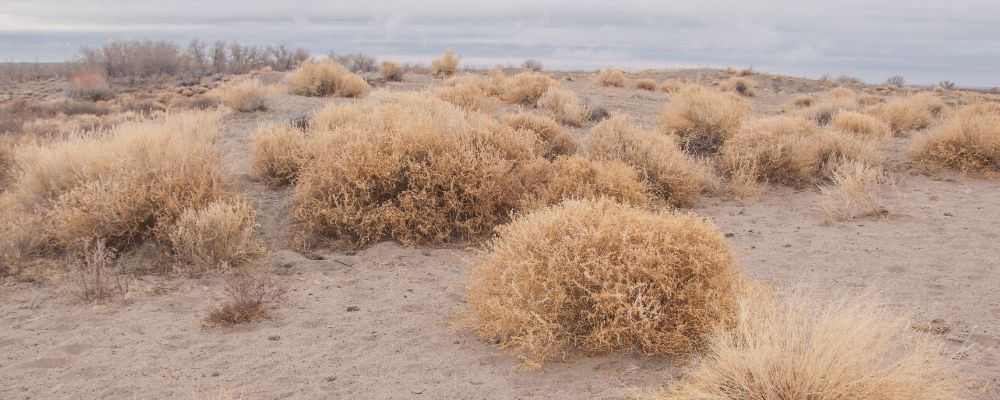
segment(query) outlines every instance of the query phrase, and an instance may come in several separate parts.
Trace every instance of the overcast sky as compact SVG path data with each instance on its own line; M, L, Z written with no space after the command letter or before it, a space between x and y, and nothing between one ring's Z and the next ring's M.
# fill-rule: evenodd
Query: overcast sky
M466 63L484 66L519 62L526 58L540 59L548 69L594 69L613 66L631 70L675 66L752 67L756 70L807 76L850 74L870 82L881 82L891 75L903 75L909 83L928 84L947 79L966 85L990 87L1000 85L1000 0L839 0L646 1L638 0L566 1L507 0L502 2L446 1L299 1L206 0L162 1L0 0L0 59L22 61L58 61L72 58L81 44L98 45L112 39L165 39L184 42L195 36L205 41L230 40L261 44L285 44L304 47L318 56L332 50L343 52L359 51L404 61L427 61L447 47L463 55Z

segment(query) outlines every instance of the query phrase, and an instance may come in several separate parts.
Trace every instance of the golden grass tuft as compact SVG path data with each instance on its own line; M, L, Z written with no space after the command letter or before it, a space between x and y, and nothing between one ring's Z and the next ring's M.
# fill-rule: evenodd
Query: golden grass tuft
M662 200L672 205L680 206L693 204L713 180L710 169L691 158L678 145L673 137L639 129L630 117L622 114L617 114L593 127L586 138L586 145L589 156L594 159L620 161L635 168L654 194Z
M250 164L257 176L270 186L275 187L288 185L298 173L303 162L305 136L302 130L290 124L264 124L259 127L251 142L250 157Z
M735 327L717 332L709 341L707 352L682 382L646 398L653 400L805 399L826 400L899 399L954 400L966 398L961 380L956 375L955 363L940 353L941 343L911 330L909 320L896 311L879 306L870 296L842 296L830 300L818 301L813 293L800 290L782 299L761 295L740 297Z
M590 116L590 109L583 105L578 95L574 92L570 90L551 87L539 98L537 104L540 109L555 120L565 125L577 127L581 126Z
M553 79L547 75L535 72L520 72L504 82L500 96L503 101L507 103L529 106L535 105L538 100L551 88L557 87L558 83Z
M189 208L181 214L168 236L175 254L179 260L189 265L181 265L180 270L187 270L189 266L198 271L227 268L239 265L251 259L263 251L263 244L254 238L254 233L257 228L256 219L252 206L244 200L215 201L199 209Z
M73 249L81 239L105 240L109 247L122 250L150 238L163 242L177 218L188 208L196 208L231 195L224 189L223 175L216 161L213 139L220 129L218 112L187 112L182 114L163 115L144 121L122 123L110 131L78 135L62 141L19 147L15 156L15 180L2 195L3 217L15 220L35 220L29 226L37 227L36 239L63 249Z
M634 83L635 88L643 90L651 91L655 91L657 88L655 81L651 79L637 79Z
M533 136L538 143L536 146L541 149L542 156L549 159L562 155L571 155L576 152L577 146L575 138L564 130L556 121L548 117L523 112L515 115L507 115L503 117L502 123L520 132L525 132Z
M811 105L804 107L795 114L812 120L821 125L826 125L830 123L836 115L842 111L851 111L856 110L858 106L855 93L849 89L841 87L837 87L828 91L813 101Z
M220 87L220 99L224 105L234 110L242 112L252 112L265 109L265 104L264 99L267 94L267 89L263 83L258 79L254 78L246 78L244 79L238 79L227 82Z
M620 70L612 68L608 68L598 72L597 78L600 85L610 87L624 87L626 83L626 78L624 72Z
M539 367L544 362L563 358L576 351L588 354L604 354L636 351L652 355L685 353L701 348L714 327L732 315L738 278L733 263L733 252L721 233L708 221L692 214L644 210L605 199L591 200L570 200L546 209L521 215L509 224L498 228L496 238L489 243L484 257L472 267L467 292L470 311L467 322L477 336L511 349L527 368Z
M462 56L456 56L450 49L446 49L441 57L432 60L431 67L431 72L433 76L441 78L453 76L458 70L458 65Z
M375 97L358 104L359 112L331 130L310 132L308 163L302 167L294 186L295 216L305 236L346 239L359 246L387 239L395 239L407 244L448 241L456 237L468 237L484 233L505 219L520 196L516 188L520 178L516 167L540 155L536 137L516 131L483 114L464 111L453 105L421 93L398 93Z
M405 75L405 71L399 64L389 61L383 61L379 66L378 71L380 76L383 77L386 81L395 82L402 81Z
M721 85L721 89L725 91L735 92L742 96L751 97L755 96L757 83L751 79L740 77L731 77L726 82Z
M207 318L208 322L218 325L231 325L269 319L272 317L269 309L284 301L287 289L282 285L274 281L272 277L263 272L250 269L241 269L236 271L226 280L225 299L218 307L211 310Z
M834 220L843 221L866 216L877 216L884 212L879 204L878 185L884 183L887 178L884 169L880 166L871 166L864 162L855 160L848 162L841 163L832 168L832 172L829 184L823 184L819 186L822 209L828 217Z
M537 159L526 164L521 171L523 190L523 194L518 205L518 210L535 210L557 204L565 199L594 199L604 197L626 204L638 206L646 206L650 204L650 190L640 178L636 170L625 164L617 161L591 160L575 155L558 157L552 161Z
M668 79L661 82L659 89L660 90L667 93L675 93L679 91L684 88L685 84L675 79Z
M498 99L493 95L494 88L492 87L490 82L486 82L478 76L469 74L452 76L445 81L445 86L433 89L433 94L438 98L460 107L466 110L477 111L490 111L497 107L499 103Z
M331 96L352 98L362 96L371 88L363 78L351 72L343 66L330 59L326 59L319 62L315 62L308 60L304 61L293 71L288 74L286 78L290 93L305 96Z
M689 88L677 94L665 107L659 119L659 128L661 132L678 136L684 149L697 154L714 153L726 140L736 134L748 109L746 102L732 94Z
M834 129L843 132L851 134L874 138L883 138L891 136L890 128L887 124L872 116L852 111L843 111L836 114L829 125Z
M1000 171L1000 106L995 103L972 104L961 108L941 124L916 137L909 150L911 157L919 161L968 173L992 173Z
M802 108L812 106L816 100L813 96L805 95L801 95L803 96L798 96L793 99L793 105Z
M929 127L934 119L942 115L947 106L936 96L927 93L923 93L907 97L895 98L883 104L879 104L869 107L866 112L882 119L888 123L893 134L897 136L904 136L914 131Z

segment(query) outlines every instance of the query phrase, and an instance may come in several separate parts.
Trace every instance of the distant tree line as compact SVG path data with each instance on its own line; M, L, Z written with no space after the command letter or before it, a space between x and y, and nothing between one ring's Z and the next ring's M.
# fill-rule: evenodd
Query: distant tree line
M247 45L234 42L216 41L210 45L197 39L193 39L184 47L171 42L162 40L114 40L99 47L81 46L77 59L85 69L102 72L109 77L145 77L161 75L185 75L198 76L213 73L244 73L257 68L269 67L275 70L288 70L293 68L300 62L310 57L304 48L291 48L285 45Z

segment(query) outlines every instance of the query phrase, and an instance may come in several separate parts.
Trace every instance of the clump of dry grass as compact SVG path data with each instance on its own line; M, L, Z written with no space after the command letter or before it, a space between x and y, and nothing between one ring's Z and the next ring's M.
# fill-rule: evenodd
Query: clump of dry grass
M907 97L897 98L882 104L869 107L866 112L883 119L889 124L893 134L897 136L904 136L913 131L926 128L939 116L944 112L946 105L936 96L927 93L923 93Z
M445 83L445 86L434 89L433 94L438 98L460 107L466 110L479 111L488 111L494 109L498 104L498 100L494 95L494 89L489 81L488 83L476 75L467 74L450 77Z
M272 277L262 272L249 269L240 269L228 278L225 291L226 298L221 305L210 311L207 320L215 325L230 325L268 319L270 318L270 308L284 301L286 288L274 281Z
M448 103L421 93L398 93L375 97L359 104L357 113L332 129L312 132L307 147L309 160L301 169L294 188L295 216L306 236L346 239L359 246L385 239L395 239L407 244L448 241L455 237L468 237L486 232L505 218L521 195L515 190L519 179L517 166L540 155L536 137L519 132L483 114L464 111Z
M551 87L539 98L537 104L539 108L548 115L563 124L576 127L581 126L590 116L590 109L583 105L578 95L574 92L570 90Z
M242 112L252 112L265 109L265 104L264 99L267 93L267 89L263 83L258 79L254 78L241 79L233 80L224 84L220 89L220 98L223 104L232 109Z
M684 149L697 154L714 153L726 140L736 134L748 109L747 104L741 99L731 94L688 88L677 94L665 107L659 119L659 129L664 133L678 136Z
M624 72L618 69L612 68L608 68L598 72L597 78L600 85L610 87L624 87L626 83L626 78Z
M96 240L82 239L79 251L75 252L68 258L67 263L72 271L71 279L77 288L77 294L80 300L86 302L96 302L108 300L117 296L124 298L128 293L130 278L126 269L121 265L116 265L115 261L116 251L106 246L104 240Z
M217 164L212 140L220 129L218 112L189 112L180 114L160 116L147 121L122 123L109 132L90 133L47 144L38 144L20 147L15 156L15 180L2 195L3 218L36 220L40 232L34 232L47 243L63 249L74 249L82 237L106 241L108 246L122 250L150 238L164 241L173 223L186 208L197 207L230 195L225 189L223 175Z
M470 310L468 323L478 336L512 349L528 368L538 367L544 362L565 357L572 351L594 354L638 351L647 354L669 354L686 353L702 347L715 326L730 317L736 300L737 273L733 266L733 253L723 236L710 222L691 214L644 210L605 199L591 200L568 200L556 206L520 216L511 223L498 228L496 238L488 244L486 255L473 267L467 291Z
M405 71L401 66L396 63L389 61L383 61L379 66L378 71L380 76L381 76L387 81L402 81L405 73Z
M755 96L757 84L753 80L741 77L732 77L720 86L722 90L734 92L740 95L750 97Z
M941 124L916 137L909 150L911 157L919 161L968 173L987 173L1000 171L1000 106L994 103L984 103L971 105L960 108Z
M507 115L503 117L502 123L520 132L525 132L533 136L537 142L537 146L541 151L544 158L551 159L561 155L571 155L576 152L577 146L576 141L573 136L568 133L553 119L543 116L523 112L515 115Z
M449 77L453 75L457 72L459 62L462 56L456 56L450 49L446 49L441 57L432 60L431 67L431 72L434 77Z
M684 87L683 83L675 79L668 79L661 82L659 89L664 92L669 93L675 93L679 91Z
M759 184L772 183L800 186L819 182L830 178L833 166L838 162L859 160L876 164L875 145L861 138L817 129L815 123L804 118L783 116L758 119L748 122L739 133L732 137L722 150L720 160L720 169L729 177L732 194L740 196L751 195L759 190Z
M812 96L807 95L803 95L797 97L793 99L793 105L801 108L808 107L813 105L816 99Z
M251 166L254 171L264 182L273 187L283 186L291 183L300 170L303 159L305 136L302 130L290 124L264 124L259 127L251 142L250 157Z
M869 296L844 296L819 302L813 293L800 290L782 299L761 295L740 297L735 327L717 331L709 341L707 352L683 381L647 398L676 400L781 399L849 400L876 399L902 399L955 400L966 397L952 361L940 354L941 344L930 338L910 330L908 319L897 312L880 306Z
M797 114L812 120L821 125L826 125L831 122L836 115L842 111L847 111L856 110L858 106L855 93L849 89L840 87L830 90L818 98L812 104L801 109Z
M883 138L891 136L890 128L887 124L872 116L852 111L843 111L836 114L831 121L830 126L839 131L851 134L874 138Z
M663 135L638 128L629 116L618 114L594 126L586 137L586 145L589 156L594 159L620 161L635 168L657 197L672 205L692 205L712 180L711 172L708 167L694 160L681 149L672 136Z
M643 90L651 91L655 91L657 88L655 81L651 79L637 79L634 83L635 88Z
M287 83L292 94L307 96L361 97L371 88L363 78L351 72L343 66L330 59L325 59L319 62L305 60L293 71L286 76Z
M609 160L591 160L575 155L558 157L552 161L537 159L525 165L521 171L523 194L518 205L518 210L535 210L557 204L565 199L594 199L604 197L626 204L644 207L650 203L650 190L638 175L636 170L623 163Z
M553 79L547 75L535 72L523 72L517 74L503 84L500 98L505 102L512 104L516 104L529 106L533 105L551 88L557 87L558 83Z
M251 259L262 252L263 244L254 238L254 233L257 228L256 219L252 206L243 199L233 201L215 201L200 209L189 208L181 214L169 235L169 240L178 259L199 271L237 266ZM187 266L181 266L185 271Z
M826 215L835 220L843 221L866 216L879 215L884 212L879 204L878 185L886 182L886 175L884 169L880 166L873 166L861 161L854 161L840 163L833 168L829 184L820 185L821 206Z
M67 81L67 95L72 98L93 101L99 101L112 99L115 94L104 75L94 72L83 72L69 77Z

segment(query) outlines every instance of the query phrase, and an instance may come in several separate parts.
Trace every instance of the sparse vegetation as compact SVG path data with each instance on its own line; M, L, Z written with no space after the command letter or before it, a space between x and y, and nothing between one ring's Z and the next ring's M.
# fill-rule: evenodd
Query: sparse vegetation
M661 82L660 86L660 90L667 93L675 93L681 90L684 86L684 84L677 80L673 79L668 79Z
M230 81L221 88L221 100L224 105L234 110L242 112L252 112L265 109L265 104L264 99L267 93L267 89L260 80L252 78L247 78Z
M738 131L748 108L745 102L731 94L689 88L677 94L666 106L660 117L659 128L662 133L679 136L681 147L692 153L703 154L715 152L724 142Z
M361 97L371 88L362 78L352 73L343 66L331 60L327 59L319 62L305 61L300 64L298 68L288 74L286 78L291 94L307 96Z
M446 49L441 57L432 60L431 68L431 72L433 76L441 78L445 77L449 77L455 74L458 70L458 65L462 56L456 56L450 49Z
M651 79L638 79L634 81L634 86L638 89L650 91L655 91L657 88L656 82Z
M590 116L591 110L582 103L578 95L573 91L556 87L551 87L543 93L537 102L538 107L548 115L563 124L576 127L581 126Z
M885 83L891 85L893 85L897 87L901 87L905 86L905 78L901 76L896 75L888 78L887 79Z
M93 241L87 238L81 238L80 250L69 257L67 261L72 271L72 280L77 288L77 295L82 302L96 302L108 300L117 296L124 298L128 294L130 277L124 267L115 264L116 250L106 247L104 240Z
M188 266L198 271L227 268L240 265L261 253L264 246L253 237L257 226L253 209L244 199L234 201L215 201L200 209L188 208L179 217L169 235L170 243L179 260L187 265L180 265L181 270L189 270Z
M879 203L879 195L878 186L886 181L885 171L879 166L871 166L864 162L855 160L848 162L841 163L832 168L830 183L820 185L821 207L828 217L835 220L844 221L859 217L880 215L884 212Z
M395 63L390 61L383 61L379 66L378 70L380 75L387 81L394 82L402 81L405 74L405 70L402 67Z
M270 186L275 187L286 185L290 183L298 173L303 162L305 136L302 130L290 124L264 124L258 128L256 133L251 142L250 159L251 165L256 174Z
M70 76L67 81L67 95L72 98L90 101L97 101L108 100L114 97L114 92L104 76L98 73L92 72L86 72Z
M602 86L613 87L625 87L626 79L624 72L620 70L612 68L608 68L598 72L598 81Z
M714 327L732 316L738 279L733 264L733 253L720 232L707 221L691 214L647 211L605 199L593 200L568 200L556 206L520 216L510 224L500 227L484 258L472 268L467 292L470 309L469 324L477 335L510 349L531 369L551 360L564 358L574 351L590 354L638 351L647 354L682 354L701 348Z
M339 54L331 52L328 57L337 63L343 66L353 73L364 73L375 72L379 66L374 56L362 53L349 53Z
M522 64L522 69L527 71L540 72L543 70L543 66L542 62L534 59L526 59Z
M867 113L874 115L886 121L890 126L892 133L897 136L904 136L916 130L927 128L934 120L942 114L946 107L942 101L932 94L924 93L911 96L893 99L884 104L879 104L866 109Z
M220 305L209 313L207 320L213 324L222 325L229 325L252 322L271 318L270 308L279 304L284 301L287 290L284 286L276 282L268 275L262 272L251 269L241 269L236 271L227 279L225 293L226 298Z
M730 77L725 83L721 85L722 90L734 92L742 96L751 97L755 96L757 84L751 79L740 77Z
M968 105L958 110L943 123L916 137L910 149L911 156L916 160L969 173L986 173L1000 171L1000 105L994 103Z

